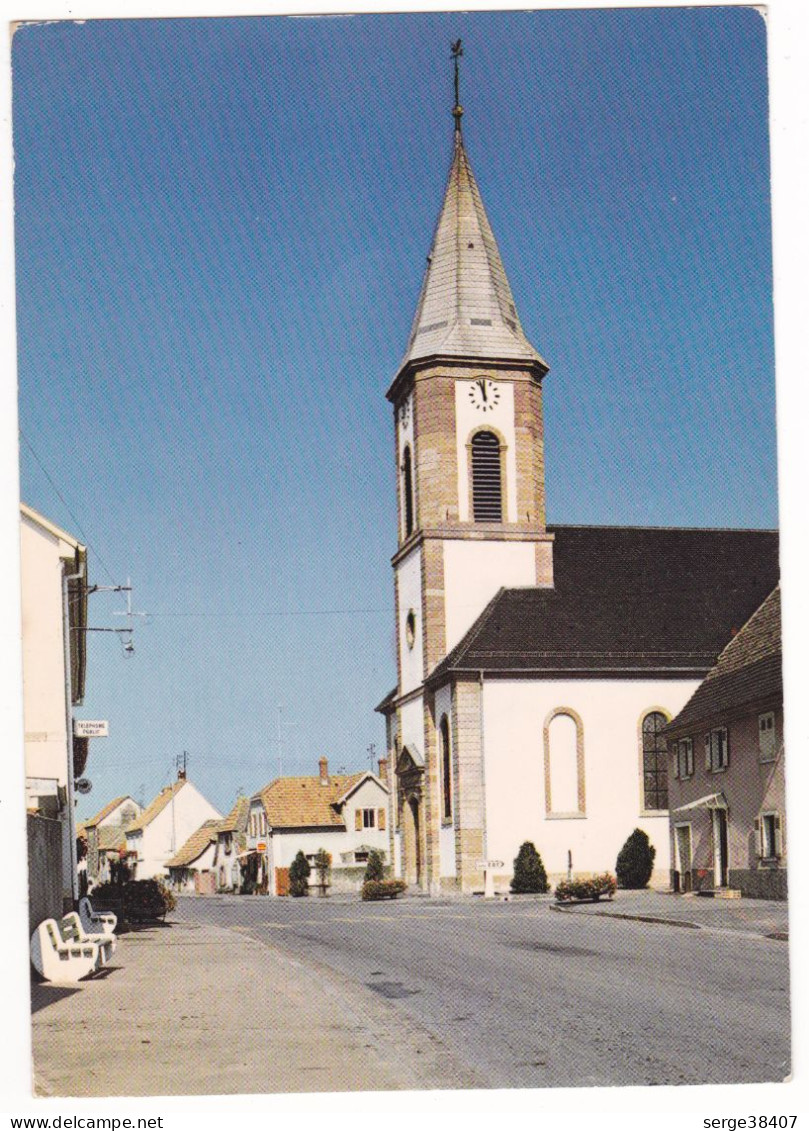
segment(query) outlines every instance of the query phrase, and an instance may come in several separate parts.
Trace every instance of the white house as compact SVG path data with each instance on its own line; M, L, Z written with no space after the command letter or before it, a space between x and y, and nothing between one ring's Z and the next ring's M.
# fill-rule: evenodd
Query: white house
M370 851L377 850L387 864L389 848L387 822L389 799L387 786L369 771L346 775L330 775L326 758L320 758L318 776L279 778L251 797L247 825L247 873L258 889L284 895L288 868L300 850L312 864L319 849L325 849L332 857L331 885L336 890L353 890L360 886ZM310 883L316 882L313 874Z
M135 854L134 877L136 880L167 876L167 863L188 839L205 821L210 819L221 820L222 816L180 771L177 781L162 790L138 817L125 829L127 849Z
M520 843L532 839L552 877L614 869L618 850L636 826L646 829L657 851L654 883L669 882L668 781L664 726L681 710L732 633L746 621L778 581L778 538L774 531L548 526L544 489L543 384L550 367L526 337L461 135L461 107L456 105L452 164L405 355L387 395L394 414L399 543L393 555L398 684L377 708L386 716L392 822L390 836L396 874L432 893L481 889L484 861L500 883L507 884Z
M186 893L195 892L203 894L212 894L216 889L216 862L218 847L218 833L222 822L218 819L208 819L190 836L177 852L165 863L169 876L169 882L177 891Z
M111 860L126 852L125 828L142 812L142 808L129 794L114 799L105 805L97 814L80 824L79 829L84 836L87 846L87 874L90 881L102 883L111 879L110 867Z
M26 803L28 808L30 912L34 923L70 908L78 896L74 781L84 772L89 740L73 738L73 708L82 703L85 691L87 603L87 549L77 540L26 505L21 505L21 576L24 739L26 786Z

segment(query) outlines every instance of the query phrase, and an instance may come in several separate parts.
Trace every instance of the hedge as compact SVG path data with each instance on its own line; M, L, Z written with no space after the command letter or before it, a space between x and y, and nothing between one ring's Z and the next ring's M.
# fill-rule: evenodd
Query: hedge
M380 881L366 881L361 890L361 899L364 901L374 901L389 898L395 898L400 894L406 890L407 884L401 880L384 880Z

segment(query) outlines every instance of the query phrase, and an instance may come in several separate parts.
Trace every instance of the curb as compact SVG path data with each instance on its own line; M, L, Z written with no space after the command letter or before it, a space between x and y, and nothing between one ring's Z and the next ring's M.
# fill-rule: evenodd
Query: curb
M702 929L701 925L690 921L676 920L659 917L636 915L626 913L588 910L579 914L596 916L605 918L664 925L697 930ZM566 914L577 914L573 908L564 907L558 904L550 904L550 910Z

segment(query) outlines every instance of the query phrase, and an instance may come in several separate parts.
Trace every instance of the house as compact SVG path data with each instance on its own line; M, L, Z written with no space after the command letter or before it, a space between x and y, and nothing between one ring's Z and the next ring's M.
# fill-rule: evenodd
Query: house
M207 820L187 839L178 852L166 862L170 885L179 892L194 892L202 894L212 894L216 889L216 859L218 843L218 834L221 823L220 819L213 818Z
M331 885L333 890L356 890L361 884L369 852L376 849L388 861L387 817L389 804L388 789L379 778L369 771L345 775L330 775L326 757L320 759L318 776L278 778L250 798L244 871L250 888L278 895L285 893L288 869L298 852L302 851L311 864L320 849L325 849L332 857ZM381 769L386 773L384 760Z
M48 916L58 918L73 906L79 894L78 882L74 784L84 771L88 754L88 739L73 737L73 709L83 702L86 681L87 547L31 508L21 504L21 574L24 747L28 824L29 914L31 929Z
M405 354L386 396L392 405L395 440L398 542L393 555L398 684L376 708L385 716L391 812L389 847L396 875L430 893L481 890L485 871L507 885L520 843L534 841L552 878L611 870L622 844L636 826L646 830L657 851L654 885L667 886L669 879L668 755L663 728L680 712L714 664L733 628L745 622L778 582L778 537L774 531L704 530L547 525L544 487L543 388L550 367L526 336L460 130L463 110L457 104L449 175Z
M114 799L108 803L95 815L82 823L80 827L85 837L87 848L87 873L89 882L104 883L111 879L111 862L116 862L127 853L126 845L125 828L142 812L142 808L129 794Z
M221 815L185 776L185 772L181 770L176 781L163 789L133 822L125 828L127 850L134 855L134 878L138 880L159 877L165 878L167 863L203 823L210 819L221 820Z
M241 867L239 861L246 848L248 819L251 799L240 794L231 810L218 827L215 862L216 872L216 890L220 892L237 891L241 890L242 878Z
M672 887L680 891L733 890L747 896L781 900L787 897L787 867L780 594L778 586L722 651L718 661L664 732L669 748Z

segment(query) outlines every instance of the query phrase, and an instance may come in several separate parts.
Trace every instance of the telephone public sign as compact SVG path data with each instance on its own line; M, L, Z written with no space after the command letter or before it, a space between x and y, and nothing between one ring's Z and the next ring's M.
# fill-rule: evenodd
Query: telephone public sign
M80 720L74 719L73 733L75 737L97 738L109 736L109 727L108 720Z

